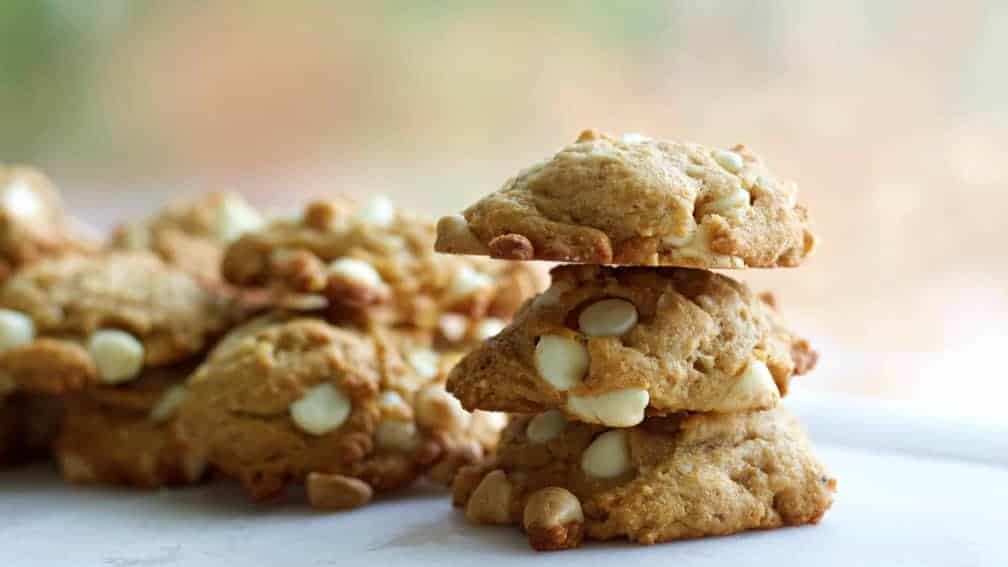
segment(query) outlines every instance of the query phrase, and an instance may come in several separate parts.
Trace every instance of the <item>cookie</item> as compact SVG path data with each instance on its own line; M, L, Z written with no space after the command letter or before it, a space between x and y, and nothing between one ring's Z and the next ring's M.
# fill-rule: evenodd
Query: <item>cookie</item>
M796 186L772 173L762 160L742 145L723 150L690 143L658 141L635 135L612 138L589 129L547 161L529 167L507 181L501 189L481 199L461 215L442 218L438 224L437 251L458 254L475 254L515 260L545 260L576 263L695 267L700 268L790 267L799 265L813 250L816 239L810 230L806 208L796 203Z
M763 412L712 414L651 418L634 428L618 429L565 421L556 412L515 419L506 429L496 459L461 470L454 483L454 501L472 522L522 525L535 549L546 550L576 547L583 539L604 540L621 537L643 544L734 533L749 530L817 523L830 507L836 482L811 453L805 435L790 415L780 409Z
M226 280L240 286L272 286L292 295L317 297L325 302L331 311L359 316L388 325L406 324L458 342L484 335L488 329L499 330L501 321L509 319L522 302L542 287L541 273L528 265L437 255L433 250L435 231L432 223L396 209L387 199L377 198L356 211L343 202L316 202L308 206L300 220L275 222L263 230L246 235L228 248L221 269Z
M188 382L186 399L180 407L176 425L180 439L199 447L210 463L225 474L239 480L253 500L268 500L283 494L289 484L305 483L311 504L320 508L347 508L366 504L374 494L403 487L426 473L449 483L458 467L481 460L486 446L479 440L496 436L503 424L465 412L437 380L410 371L392 342L379 333L339 328L318 319L266 317L234 331L217 346Z
M184 384L193 367L192 363L178 366L149 369L129 384L98 386L66 396L63 424L53 450L64 478L74 483L120 485L145 489L194 483L202 477L206 469L206 463L201 453L177 438L173 424L178 407L186 395Z
M48 454L59 430L63 415L63 400L57 397L41 394L13 393L7 396L0 395L0 464L19 463L45 458Z
M509 327L468 354L451 372L447 386L466 408L526 413L558 408L573 419L617 427L635 426L648 414L664 414L682 411L731 411L773 408L787 390L790 379L811 369L817 358L807 342L786 328L768 302L752 294L744 284L709 271L684 268L627 268L569 265L552 270L553 284L547 291L526 304Z
M188 274L168 266L150 253L134 252L84 257L80 256L41 261L19 271L0 286L0 373L23 390L57 394L94 384L127 382L138 377L145 368L172 365L200 353L229 327L240 311L234 304L205 290Z
M247 232L261 229L266 224L263 216L240 195L233 193L212 193L196 199L173 202L156 214L147 219L124 223L113 232L108 244L111 249L122 250L149 250L155 252L166 262L182 269L206 282L217 282L221 281L220 264L226 246Z
M82 252L94 250L95 246L91 238L65 215L59 195L48 178L40 172L30 167L0 165L0 281L23 265L44 258L70 252Z

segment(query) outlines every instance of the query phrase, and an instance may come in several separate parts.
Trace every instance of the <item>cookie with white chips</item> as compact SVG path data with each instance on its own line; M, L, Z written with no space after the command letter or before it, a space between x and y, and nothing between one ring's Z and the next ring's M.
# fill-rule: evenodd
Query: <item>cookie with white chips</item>
M481 255L514 260L544 260L574 263L694 267L699 268L792 267L801 264L815 247L816 238L810 229L806 209L796 202L797 190L795 184L774 174L762 159L743 146L719 149L698 144L655 140L638 135L612 137L587 129L572 143L547 160L522 170L499 190L480 199L461 214L442 218L438 224L437 250L445 253Z
M626 428L640 423L647 415L691 411L725 412L773 408L787 391L791 377L810 371L818 358L806 340L786 328L768 300L752 294L744 284L714 272L684 268L622 268L581 265L555 267L552 287L526 304L507 328L469 353L449 374L448 388L466 408L527 413L558 409L574 420Z
M781 409L767 411L653 417L632 428L611 429L602 426L566 421L557 411L517 418L505 430L496 459L462 469L454 481L454 502L472 523L521 525L536 550L557 550L577 547L585 539L604 540L622 537L641 544L735 533L748 530L817 523L832 504L836 481L811 452L806 436L795 420Z
M189 380L176 424L179 438L199 448L211 465L239 482L254 500L268 500L283 494L289 484L305 484L312 506L331 509L351 508L366 504L375 494L404 487L425 474L449 483L458 467L480 461L504 424L472 415L443 389L443 369L427 375L416 372L403 361L396 342L380 332L341 328L320 320L307 318L286 319L274 316L250 322L223 339Z
M59 393L101 384L123 384L137 379L145 369L172 365L202 353L241 316L242 309L231 300L208 292L191 276L145 251L87 256L71 256L38 262L22 269L0 286L0 377L24 391Z
M243 236L227 249L221 269L226 280L241 287L269 286L287 296L317 299L331 311L388 325L405 325L428 332L448 342L465 343L493 333L520 307L521 303L543 287L543 273L529 264L450 256L434 253L435 228L432 222L397 208L388 199L378 196L357 209L345 202L321 201L309 204L299 219L274 222L263 229ZM320 307L320 303L305 302L306 306Z

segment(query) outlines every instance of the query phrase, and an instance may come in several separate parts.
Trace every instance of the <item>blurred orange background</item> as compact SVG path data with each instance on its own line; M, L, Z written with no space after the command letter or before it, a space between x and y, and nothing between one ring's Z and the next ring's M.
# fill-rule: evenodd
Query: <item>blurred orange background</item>
M270 210L292 211L310 196L387 194L404 206L438 214L458 211L523 166L547 156L588 127L725 146L741 142L757 149L782 176L797 180L823 240L817 256L801 269L731 274L776 291L787 313L823 352L821 367L798 388L913 401L932 410L1007 420L999 402L1008 394L1002 357L1008 350L1008 232L1003 217L1008 210L1008 2L963 0L954 3L858 2L480 2L137 1L6 0L0 8L0 160L38 164L58 181L74 213L103 228L185 195L210 190L237 190Z

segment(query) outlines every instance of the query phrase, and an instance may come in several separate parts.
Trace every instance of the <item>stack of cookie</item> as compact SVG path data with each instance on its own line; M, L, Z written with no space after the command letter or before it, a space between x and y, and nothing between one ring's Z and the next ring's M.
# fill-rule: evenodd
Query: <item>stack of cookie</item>
M466 356L449 374L448 389L468 408L517 413L505 431L495 459L463 469L454 482L454 500L473 522L523 525L533 547L545 550L575 547L586 537L596 540L623 537L646 543L818 522L831 504L835 481L812 455L799 425L777 405L793 377L809 371L817 359L807 342L789 330L776 313L772 295L755 296L744 284L708 270L714 268L797 267L815 246L804 208L796 203L796 186L775 176L744 146L721 151L694 144L654 141L635 134L615 139L588 130L551 159L528 168L460 215L440 219L436 250L514 260L544 260L578 264L554 268L551 288L523 306L511 325Z

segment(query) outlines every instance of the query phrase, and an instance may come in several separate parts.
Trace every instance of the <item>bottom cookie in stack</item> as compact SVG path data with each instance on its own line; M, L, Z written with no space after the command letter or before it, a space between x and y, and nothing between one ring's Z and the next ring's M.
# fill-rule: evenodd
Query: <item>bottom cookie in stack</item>
M796 420L782 409L766 411L650 417L635 427L619 429L568 421L557 411L514 418L505 430L495 459L463 469L454 481L454 505L464 508L468 520L478 523L522 525L535 550L553 550L577 547L584 538L602 540L622 537L643 544L797 525L817 523L832 504L836 481L812 454L806 437Z

